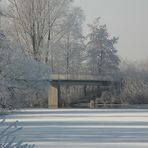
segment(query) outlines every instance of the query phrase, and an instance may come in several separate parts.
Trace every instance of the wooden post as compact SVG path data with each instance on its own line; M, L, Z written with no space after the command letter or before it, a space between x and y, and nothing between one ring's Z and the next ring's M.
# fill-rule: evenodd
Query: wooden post
M90 100L90 108L93 109L95 108L95 101L94 100Z

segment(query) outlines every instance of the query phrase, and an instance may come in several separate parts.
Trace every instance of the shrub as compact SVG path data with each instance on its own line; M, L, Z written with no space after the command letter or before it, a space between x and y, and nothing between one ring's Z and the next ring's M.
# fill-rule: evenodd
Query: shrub
M35 145L24 144L23 141L16 141L15 133L22 129L22 127L18 127L17 124L19 122L15 122L11 124L7 127L5 127L5 119L4 119L0 122L0 126L4 126L5 128L0 131L0 148L33 148L34 146Z

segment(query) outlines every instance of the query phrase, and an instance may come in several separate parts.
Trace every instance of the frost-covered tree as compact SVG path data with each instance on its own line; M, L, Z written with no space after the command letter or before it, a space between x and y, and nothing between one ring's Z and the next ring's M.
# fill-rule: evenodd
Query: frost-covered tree
M88 41L87 46L87 59L88 67L91 73L96 74L104 74L109 73L111 74L117 71L118 70L119 60L118 56L117 55L116 45L118 40L119 39L115 37L111 38L108 32L106 25L100 25L100 18L99 18L95 20L93 24L89 25L90 31L90 32L87 36Z
M8 14L11 19L11 26L13 27L13 31L10 33L16 37L12 39L19 44L20 44L26 47L26 50L34 56L35 60L40 61L44 61L47 63L49 62L51 66L51 70L53 67L53 49L57 42L62 38L66 31L63 24L67 21L66 20L67 13L72 2L72 0L20 0L9 0L10 4L10 10L9 14Z
M22 141L18 141L16 136L15 135L18 131L22 129L22 127L18 127L17 123L19 122L16 122L12 123L8 126L6 126L6 124L5 120L0 120L1 131L0 132L0 148L34 148L35 146L36 145L31 145L27 144Z
M123 103L136 104L147 104L148 102L148 75L147 62L141 63L130 63L126 61L127 62L122 62L122 65L120 67L121 71L120 74L123 81L122 84L122 88L121 99Z
M0 106L5 108L20 107L28 107L32 105L33 101L33 97L37 100L40 97L42 91L47 91L44 89L48 88L50 77L50 70L49 66L46 65L33 59L32 57L25 54L20 48L16 48L14 49L10 47L9 42L3 34L0 34Z
M63 37L59 42L56 47L54 56L55 70L56 72L69 73L76 73L80 72L81 69L82 71L82 59L84 48L84 39L82 31L82 26L84 19L83 11L79 8L75 7L69 12L65 26L67 28L66 31L66 32ZM58 59L56 58L58 55Z
M148 102L148 83L146 82L143 81L145 80L135 78L131 78L131 79L124 80L123 85L123 90L121 95L123 102L123 103L136 104L147 104Z

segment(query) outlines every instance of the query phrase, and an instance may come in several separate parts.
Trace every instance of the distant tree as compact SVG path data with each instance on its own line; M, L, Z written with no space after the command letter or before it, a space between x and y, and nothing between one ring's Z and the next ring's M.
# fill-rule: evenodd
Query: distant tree
M122 97L123 103L136 104L148 104L148 84L146 83L141 79L131 78L132 79L128 79L124 81L123 86L123 90L121 95Z
M84 45L84 39L82 31L82 24L84 20L84 18L83 11L80 9L82 8L73 8L69 13L67 17L67 20L65 25L66 29L67 27L66 32L61 40L59 41L58 46L59 47L55 47L59 50L54 49L56 51L54 63L56 64L55 67L57 70L55 71L67 73L76 73L80 72L81 69L82 71L82 57L85 46ZM58 56L59 58L57 59L56 57ZM56 66L57 64L57 68Z
M132 63L122 62L122 66L120 67L120 71L123 82L122 83L122 89L121 98L123 103L136 104L147 104L148 102L148 75L147 62L141 63Z
M118 38L115 37L111 38L110 37L108 33L106 25L100 25L100 18L99 18L95 20L93 24L89 25L90 31L90 32L87 36L88 41L87 46L87 58L88 66L90 70L91 73L96 74L100 74L111 73L109 74L115 73L118 69L119 63L120 61L117 55L117 51L115 47L116 43L117 45Z

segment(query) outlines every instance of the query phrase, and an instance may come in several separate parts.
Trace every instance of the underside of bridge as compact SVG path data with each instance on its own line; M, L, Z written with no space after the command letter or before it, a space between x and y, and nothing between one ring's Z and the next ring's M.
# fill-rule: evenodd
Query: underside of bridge
M87 80L53 80L49 89L48 106L48 107L52 109L68 107L77 107L78 104L87 103L88 103L93 100L100 97L102 92L102 91L110 89L111 86L116 84L113 84L115 83L111 81L107 81ZM77 88L81 86L82 90L83 89L81 97L76 99L72 100L69 101L69 99L63 99L62 94L62 90L61 90L64 85L66 89L71 87L72 86ZM89 90L86 88L91 88L91 90L87 91ZM74 96L75 97L77 94ZM65 98L65 96L63 97Z

